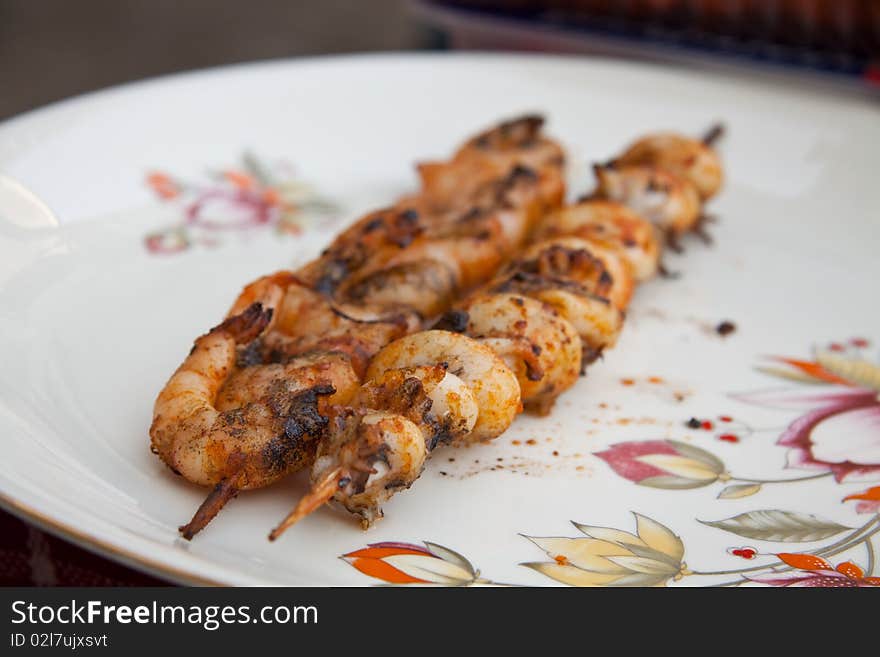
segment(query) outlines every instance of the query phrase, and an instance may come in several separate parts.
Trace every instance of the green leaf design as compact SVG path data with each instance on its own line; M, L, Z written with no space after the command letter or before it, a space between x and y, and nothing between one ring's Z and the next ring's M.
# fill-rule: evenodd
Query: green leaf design
M246 171L258 181L261 185L268 186L272 185L275 181L269 171L254 153L249 151L245 151L242 157L242 162Z
M758 540L788 542L805 542L825 539L852 528L808 514L777 510L759 510L743 513L726 519L715 521L698 521L704 524L744 537Z
M438 544L425 541L426 548L441 559L449 563L456 565L464 570L469 572L471 576L475 576L475 570L470 562L462 555L455 551Z
M761 484L755 483L751 483L749 484L740 484L727 486L717 495L718 499L737 499L750 496L760 491L762 487Z

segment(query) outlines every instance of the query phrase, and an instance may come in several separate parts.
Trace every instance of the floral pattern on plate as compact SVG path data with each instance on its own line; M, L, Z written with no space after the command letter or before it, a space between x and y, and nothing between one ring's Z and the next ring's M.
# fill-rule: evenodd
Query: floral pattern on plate
M880 485L843 496L842 504L853 504L856 513L869 516L861 526L852 527L818 515L776 508L759 508L716 520L696 519L698 523L752 541L783 543L820 542L819 546L803 552L763 551L750 545L730 546L727 553L756 565L720 570L703 570L689 567L685 559L687 542L671 527L635 511L635 531L574 522L579 536L523 536L545 553L549 560L520 564L554 581L571 586L662 586L688 578L713 586L757 584L781 587L880 587L874 542L880 531ZM785 468L814 471L806 476L759 479L730 472L723 461L709 450L675 439L622 441L595 453L617 476L649 489L684 490L720 485L718 500L735 500L756 495L769 485L788 485L831 477L838 483L880 480L880 367L863 356L869 341L856 337L847 346L837 343L816 351L813 360L773 357L773 367L760 366L762 372L799 384L801 388L732 395L734 399L750 404L804 411L779 434L776 444L789 449ZM426 541L425 547L403 543L378 543L342 556L344 560L366 575L393 584L430 584L453 585L489 584L462 554ZM762 431L729 416L717 416L725 428L714 435L729 444ZM692 418L684 424L691 429L716 430L712 420Z
M480 574L465 557L450 549L434 543L424 542L424 546L406 543L385 542L372 544L344 555L342 559L361 572L371 577L393 584L430 584L450 586L467 586L491 584L488 580L480 578Z
M149 253L160 254L180 253L196 245L212 247L220 244L222 233L238 234L264 227L274 227L277 234L297 235L310 222L322 221L337 215L337 208L333 203L321 197L309 186L297 179L291 166L284 162L269 164L249 152L245 152L237 166L209 172L206 181L188 182L161 171L151 171L146 177L146 183L161 201L178 205L183 219L179 222L148 234L143 241Z

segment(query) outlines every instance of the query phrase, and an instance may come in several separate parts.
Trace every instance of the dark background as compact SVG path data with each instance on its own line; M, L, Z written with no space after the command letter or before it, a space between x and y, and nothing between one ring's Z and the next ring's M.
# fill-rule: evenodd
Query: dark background
M454 49L547 50L653 60L679 66L710 68L718 73L773 74L777 82L823 84L834 92L880 90L880 0L0 0L0 119L70 96L129 81L179 71L253 60L333 53L450 48Z
M427 48L436 44L438 36L415 21L404 0L0 0L0 119L70 96L127 81L183 70L253 60L315 54Z

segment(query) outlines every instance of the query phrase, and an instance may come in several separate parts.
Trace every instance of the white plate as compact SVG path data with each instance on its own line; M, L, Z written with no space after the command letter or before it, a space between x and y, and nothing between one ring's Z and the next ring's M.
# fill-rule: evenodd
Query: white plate
M595 60L522 56L422 55L318 59L241 66L139 83L58 104L0 125L0 170L7 178L0 207L0 428L4 456L0 484L4 505L92 549L179 581L239 584L363 585L389 580L526 584L735 583L746 573L761 577L788 552L826 555L831 567L849 559L868 571L880 480L880 408L876 359L880 320L873 283L880 279L880 186L877 181L880 124L877 107L691 74ZM413 161L448 155L461 139L502 117L535 110L547 113L549 131L570 149L576 192L588 187L588 162L609 157L639 133L669 128L697 134L719 118L730 128L722 146L729 184L711 210L721 217L711 249L692 241L685 256L668 258L683 279L654 281L639 289L619 345L563 398L551 417L522 419L492 445L438 452L417 484L387 505L386 518L366 533L341 512L324 508L272 545L265 535L304 490L302 476L261 492L242 494L192 544L178 539L176 527L188 518L206 493L176 478L149 452L147 434L153 398L197 334L216 322L245 281L311 257L344 222L414 187ZM276 216L263 227L208 229L204 222L254 221L261 206L233 207L221 172L239 169L243 152L256 153L279 182L306 181L313 191L285 188L284 193L332 201L337 209L314 205L299 235L279 233ZM185 211L200 199L196 212L203 228L189 231L190 247L169 255L145 249L145 235L183 225ZM812 362L832 342L846 361L823 368L768 360L770 354ZM824 377L827 387L757 371L763 364ZM846 566L821 580L834 583L870 582ZM55 214L20 209L32 205L9 179L32 191ZM794 568L777 575L816 584L819 572ZM737 331L724 339L711 330L720 320L734 320ZM812 479L747 487L743 478L779 480ZM777 445L787 425L809 429ZM684 426L691 416L713 423L711 430ZM153 246L181 246L167 230ZM163 202L155 191L182 194ZM411 544L366 548L381 541Z

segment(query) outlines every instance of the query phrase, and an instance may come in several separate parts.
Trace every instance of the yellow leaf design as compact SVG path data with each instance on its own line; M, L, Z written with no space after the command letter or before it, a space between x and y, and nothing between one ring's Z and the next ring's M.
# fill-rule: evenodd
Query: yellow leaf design
M850 358L829 352L825 351L816 353L816 361L827 371L845 380L866 388L880 391L880 366L861 359Z
M636 545L647 546L641 539L630 533L616 529L597 526L592 526L573 522L572 524L583 533L593 538L623 545Z
M521 564L557 581L571 586L582 587L588 587L607 586L620 578L621 574L598 573L584 570L568 565L553 563L541 562L537 563L525 563Z
M632 552L617 544L589 538L539 537L527 537L534 543L548 554L551 558L564 557L568 564L575 567L602 573L612 574L617 573L624 574L626 570L604 557L615 556L632 556Z
M610 560L631 572L642 573L652 575L669 577L676 573L678 569L673 567L668 563L646 557L632 556L622 556L620 557L612 557Z

